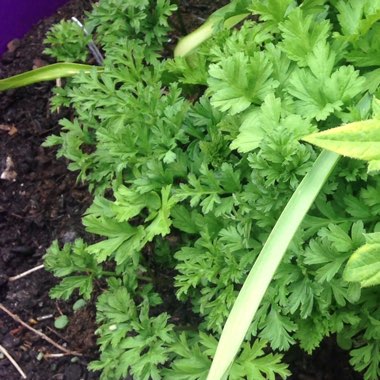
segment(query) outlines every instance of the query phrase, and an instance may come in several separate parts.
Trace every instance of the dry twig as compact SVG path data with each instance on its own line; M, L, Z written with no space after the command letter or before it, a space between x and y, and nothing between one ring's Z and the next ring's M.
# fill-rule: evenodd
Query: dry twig
M69 355L82 356L82 354L78 352L69 350L57 343L43 333L33 328L23 321L16 315L9 311L5 306L0 303L0 309L2 310L12 318L19 323L36 334L63 352Z
M57 354L51 353L52 354L48 353L44 353L46 354L43 354L43 358L45 359L54 358L58 358L63 357L68 355L69 354L63 353L55 353Z
M23 379L26 379L27 377L26 375L17 363L4 347L1 344L0 346L0 352L2 352L8 359L11 363L17 370L19 372Z
M20 274L12 277L9 277L8 281L15 281L32 273L36 271L44 268L44 265L42 264L40 265L35 267Z

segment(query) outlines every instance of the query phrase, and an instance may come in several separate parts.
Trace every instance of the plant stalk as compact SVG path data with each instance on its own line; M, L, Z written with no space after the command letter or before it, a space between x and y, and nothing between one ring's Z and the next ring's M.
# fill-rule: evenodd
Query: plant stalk
M208 39L213 35L215 27L217 23L212 16L207 21L198 28L180 40L177 45L174 51L174 57L184 57L190 53L202 43ZM230 29L243 20L250 14L248 13L244 13L242 14L236 15L229 18L223 24L224 28Z
M271 232L267 240L242 287L225 324L208 376L206 380L221 380L228 372L229 368L237 354L268 287L292 239L301 223L341 156L329 151L323 150L308 173L299 185L289 201Z
M53 80L64 77L69 77L79 73L79 72L83 71L87 73L91 72L95 68L99 71L103 71L103 68L95 66L82 64L70 63L57 63L53 64L33 70L22 73L11 77L0 80L0 91L4 91L9 89L21 87L33 84L38 82L45 81Z

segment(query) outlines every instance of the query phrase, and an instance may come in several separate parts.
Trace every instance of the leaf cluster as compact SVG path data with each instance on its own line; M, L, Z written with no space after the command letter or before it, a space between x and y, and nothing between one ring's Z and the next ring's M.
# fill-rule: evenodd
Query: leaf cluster
M90 41L91 37L85 34L83 30L78 25L71 21L63 20L62 21L54 25L48 32L44 41L44 44L49 46L45 48L44 53L49 55L58 61L75 62L86 62L88 58L88 50L87 45Z
M53 296L67 299L76 289L88 299L95 279L107 277L107 285L97 300L98 335L101 355L90 367L102 371L102 379L120 379L130 374L139 379L205 379L222 328L244 280L287 201L315 160L317 149L299 141L303 136L348 122L369 118L375 112L379 81L375 82L377 65L374 59L377 43L373 37L378 27L378 1L347 1L307 0L270 0L233 3L253 13L259 22L248 21L239 29L219 32L189 58L161 60L156 56L166 37L167 18L174 9L168 2L102 0L89 15L87 24L106 53L103 72L76 75L65 87L57 90L52 106L71 106L75 112L74 120L63 120L61 135L48 137L45 146L58 146L58 155L70 161L69 168L78 172L78 180L86 182L95 197L83 220L86 230L97 237L97 242L86 244L80 240L61 249L56 242L46 254L46 266L64 281L53 290ZM379 182L376 176L367 174L365 165L343 159L339 164L297 234L275 276L230 373L230 379L274 379L276 375L286 379L289 373L280 353L296 343L310 354L326 336L337 334L339 343L350 351L352 365L369 380L379 378L379 322L378 287L361 288L357 278L349 278L349 259L378 229L380 209ZM76 281L78 276L88 279L85 285ZM203 94L199 92L199 84L208 86Z

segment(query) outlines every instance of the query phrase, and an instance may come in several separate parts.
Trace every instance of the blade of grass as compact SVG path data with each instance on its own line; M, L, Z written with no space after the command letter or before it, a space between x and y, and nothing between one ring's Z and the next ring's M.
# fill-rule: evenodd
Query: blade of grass
M190 53L202 43L211 37L214 33L217 25L221 22L223 22L223 28L230 29L246 18L250 13L246 12L243 6L237 9L236 6L236 2L232 2L220 8L208 17L208 19L198 28L180 40L175 48L174 53L174 57L184 57Z
M0 80L0 91L4 91L12 88L16 88L29 85L37 82L53 80L64 77L69 77L77 74L82 71L87 72L91 72L95 68L99 71L103 70L101 67L89 65L72 63L58 63L50 65L44 67L29 71L4 79Z
M206 380L220 380L225 376L237 353L268 287L293 237L316 197L337 163L341 155L323 150L315 162L309 173L303 179L286 206L268 238L248 276L235 302L224 327L208 376Z

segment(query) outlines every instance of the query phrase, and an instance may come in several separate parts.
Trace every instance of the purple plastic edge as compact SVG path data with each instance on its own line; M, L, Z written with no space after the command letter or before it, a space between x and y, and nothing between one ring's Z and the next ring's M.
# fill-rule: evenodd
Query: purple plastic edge
M8 42L16 38L22 38L31 28L35 24L42 19L51 15L61 6L69 0L0 0L0 16L2 22L0 24L0 54L6 51Z

